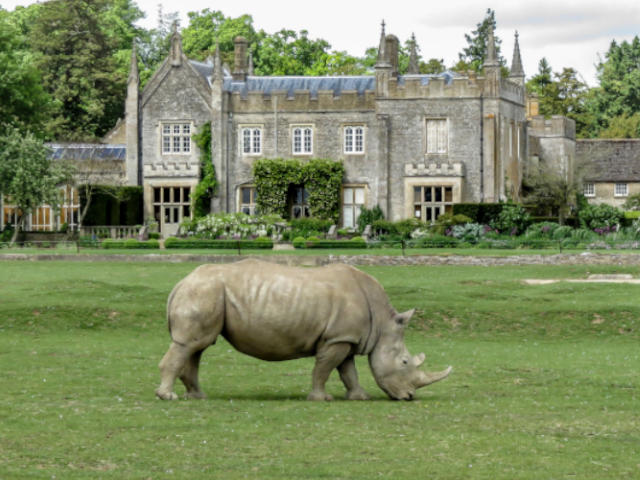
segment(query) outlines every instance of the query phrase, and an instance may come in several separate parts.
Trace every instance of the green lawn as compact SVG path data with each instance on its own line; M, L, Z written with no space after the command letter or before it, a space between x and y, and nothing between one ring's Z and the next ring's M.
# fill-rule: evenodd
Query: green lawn
M357 359L361 382L374 398L368 402L346 402L337 374L332 375L327 388L338 399L331 403L306 402L313 359L276 363L261 362L236 352L223 340L204 354L200 381L209 398L203 401L160 402L152 394L160 379L156 366L169 344L164 315L167 293L195 264L172 264L0 261L0 458L0 479L8 478L139 478L370 479L374 478L613 479L640 477L640 344L640 285L562 283L525 287L522 278L583 278L589 273L640 273L637 267L606 266L440 267L363 267L382 282L397 309L418 308L406 338L411 353L426 352L428 370L439 370L452 363L455 372L448 379L419 391L416 402L392 402L375 386L365 358Z

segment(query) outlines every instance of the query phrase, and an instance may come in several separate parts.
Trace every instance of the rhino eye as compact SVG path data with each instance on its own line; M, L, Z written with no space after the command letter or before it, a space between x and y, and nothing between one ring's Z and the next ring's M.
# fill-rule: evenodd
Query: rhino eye
M403 359L402 362L402 363L406 365L408 362L408 360L407 359Z

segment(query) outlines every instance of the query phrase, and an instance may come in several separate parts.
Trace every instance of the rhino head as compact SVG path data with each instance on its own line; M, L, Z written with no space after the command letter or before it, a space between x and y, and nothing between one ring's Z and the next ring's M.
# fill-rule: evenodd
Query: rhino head
M379 339L375 347L369 356L369 363L377 384L391 399L400 400L412 400L417 389L443 379L447 377L451 371L452 366L440 372L425 372L419 369L425 359L424 352L412 357L409 353L404 342L404 331L415 310L413 309L403 313L397 313L393 316L392 321L386 322L382 327Z

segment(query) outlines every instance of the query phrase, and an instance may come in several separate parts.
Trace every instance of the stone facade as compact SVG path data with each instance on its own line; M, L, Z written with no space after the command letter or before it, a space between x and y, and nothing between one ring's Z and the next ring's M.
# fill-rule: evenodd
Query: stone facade
M436 75L418 74L414 64L407 75L398 74L398 38L386 34L383 25L374 75L352 77L254 77L245 39L237 38L233 73L223 69L218 55L206 62L190 61L182 52L180 34L174 31L170 56L140 93L134 51L126 107L127 176L129 183L144 185L145 219L156 219L165 235L174 233L178 223L190 213L187 196L200 179L199 153L192 141L187 152L171 142L182 142L183 127L193 134L211 121L212 155L220 188L213 205L213 211L254 211L252 166L257 158L324 158L343 162L345 169L342 225L352 226L360 208L379 205L391 221L415 216L431 222L460 202L494 202L510 199L519 200L523 167L533 143L539 158L568 166L573 156L574 130L570 120L557 120L549 130L536 119L533 128L527 120L524 81L517 36L510 76L502 79L492 36L483 75L446 72Z

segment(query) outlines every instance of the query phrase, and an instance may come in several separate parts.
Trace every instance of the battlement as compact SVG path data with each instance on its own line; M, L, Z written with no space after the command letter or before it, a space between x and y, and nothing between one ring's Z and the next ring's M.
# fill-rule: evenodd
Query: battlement
M150 164L146 162L143 166L144 175L153 176L160 175L164 176L187 177L191 177L199 175L198 165L189 161L187 159L180 161L164 161Z
M530 136L539 137L562 137L575 140L575 121L569 118L563 116L555 115L548 119L540 115L531 118L529 121L528 132Z
M460 77L448 78L441 76L436 76L426 79L421 75L407 75L400 79L396 78L390 78L388 82L388 89L389 93L387 98L394 99L437 98L456 98L480 97L482 90L482 80L475 77Z
M404 173L405 171L405 176L450 177L460 177L464 176L462 163L458 163L448 164L444 163L439 165L433 162L431 163L421 163L415 164L411 163L405 164Z
M292 96L288 91L280 90L272 90L271 92L251 91L243 95L239 92L235 91L230 94L230 110L237 113L247 113L271 111L276 107L279 112L316 111L358 111L375 109L375 92L367 90L362 94L355 90L343 90L337 95L331 90L320 90L314 93L309 90L294 90Z
M500 97L513 102L524 105L525 103L525 91L523 87L507 79L501 79L500 92Z

